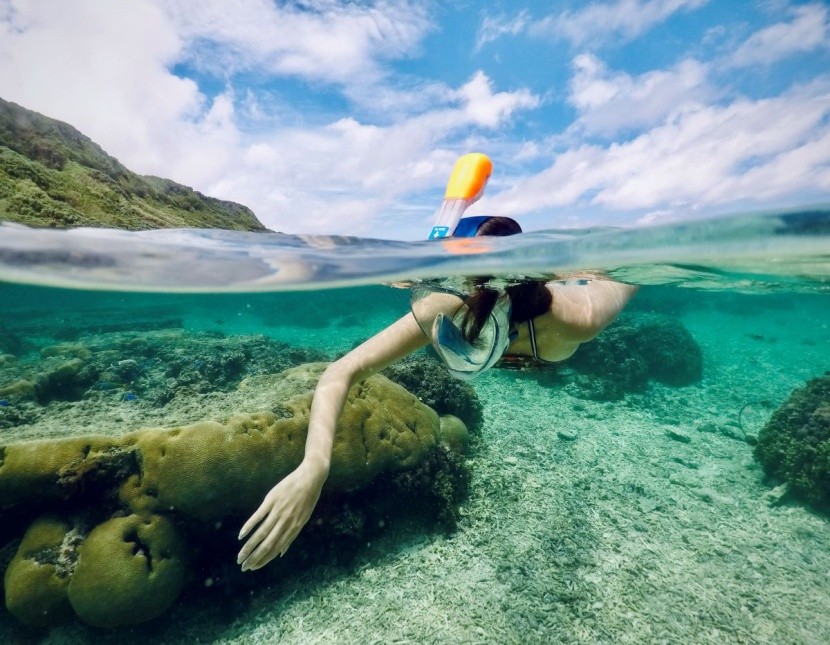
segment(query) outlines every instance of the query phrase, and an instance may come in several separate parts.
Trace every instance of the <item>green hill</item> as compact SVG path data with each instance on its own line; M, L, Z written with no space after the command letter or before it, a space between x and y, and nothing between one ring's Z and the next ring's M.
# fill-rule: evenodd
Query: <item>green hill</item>
M142 229L187 227L266 231L251 210L241 205L208 197L187 187L165 179L135 174L70 125L46 117L0 98L0 221L11 221L34 227L66 227L83 226L108 227L135 230Z

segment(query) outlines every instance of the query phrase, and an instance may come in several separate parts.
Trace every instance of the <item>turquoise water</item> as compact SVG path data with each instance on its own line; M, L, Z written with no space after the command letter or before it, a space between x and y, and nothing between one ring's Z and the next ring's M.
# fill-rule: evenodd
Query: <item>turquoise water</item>
M24 533L39 517L60 515L77 529L79 545L57 540L67 554L56 572L57 544L39 546L36 567L4 582L5 603L17 609L0 613L0 634L5 642L440 642L501 643L600 642L823 643L830 639L830 525L824 510L766 476L754 453L757 436L792 392L830 369L830 228L826 209L631 231L552 231L493 242L493 248L339 239L274 237L255 247L255 237L190 232L129 234L42 232L0 227L0 445L6 446L0 472L0 565L8 569ZM233 538L243 518L239 512L197 523L182 509L155 511L179 525L190 557L178 591L154 620L103 630L85 623L80 576L92 525L131 514L126 503L101 493L132 466L79 470L77 459L44 466L54 442L91 434L110 442L140 428L174 428L284 407L279 371L336 358L407 312L409 291L384 284L408 279L559 274L580 269L598 270L643 286L622 317L569 363L542 370L492 370L471 383L481 413L470 448L453 463L467 474L454 481L439 466L407 481L382 474L359 490L331 494L285 559L255 575L237 573ZM38 605L26 592L46 588L37 571L49 561L55 585L76 585L65 617L54 607L22 624L19 607ZM9 484L12 448L39 439L29 470L42 468L46 476ZM673 346L659 350L680 362L681 378L661 377L659 366L631 367L666 339L656 334L668 328ZM257 467L228 448L212 467L222 482ZM87 484L44 499L40 489L80 471ZM92 577L103 590L107 572L128 565L113 557ZM95 582L83 596L106 608L117 594L96 596ZM441 399L440 393L408 383L426 403ZM133 607L162 592L134 590ZM173 467L197 481L186 458ZM221 501L223 491L204 487L202 497ZM197 431L188 450L199 453ZM451 501L434 491L452 489ZM140 547L126 559L145 557Z

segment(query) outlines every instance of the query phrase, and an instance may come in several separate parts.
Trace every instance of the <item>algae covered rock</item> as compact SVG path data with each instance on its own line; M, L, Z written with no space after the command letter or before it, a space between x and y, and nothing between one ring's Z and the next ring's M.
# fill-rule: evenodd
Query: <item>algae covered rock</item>
M54 400L73 400L78 398L97 380L97 373L94 369L90 369L85 359L75 357L68 360L59 360L39 375L35 383L35 391L38 401L43 402ZM58 356L54 358L64 358Z
M0 397L11 399L31 399L35 397L35 385L30 381L25 379L21 379L13 383L0 387Z
M303 458L313 387L326 364L311 364L284 371L270 380L272 389L285 397L275 413L269 411L232 417L225 423L206 422L169 430L155 429L137 431L124 439L140 453L140 472L126 482L121 491L121 498L130 508L172 510L203 522L249 512L256 507L274 484L296 468ZM340 417L333 447L331 466L325 489L342 491L360 488L382 472L414 467L436 445L439 425L438 415L404 389L381 376L373 376L352 388Z
M89 363L99 374L98 388L128 389L139 398L152 404L162 406L178 396L232 391L247 377L263 373L272 374L312 361L326 360L327 356L321 351L293 347L261 335L241 336L228 336L219 332L188 332L181 330L167 330L148 333L111 335L91 341L93 356Z
M622 398L626 392L643 392L651 379L675 387L694 384L702 379L703 359L701 349L692 336L679 320L665 316L652 314L623 314L593 341L582 344L567 364L581 375L574 381L573 388L587 398L602 400L617 400Z
M0 510L12 507L22 503L31 504L62 500L83 495L85 491L95 489L101 480L121 476L125 477L135 469L135 458L129 445L122 447L117 439L105 437L82 437L62 440L23 442L0 447Z
M440 415L452 415L462 420L473 434L479 430L483 421L482 405L473 387L460 379L454 378L440 361L424 355L408 357L386 368L383 374L416 395L421 402L435 410Z
M144 517L133 514L127 517L114 518L94 528L79 548L76 568L68 587L68 600L74 610L83 621L93 626L108 628L137 624L158 617L175 601L184 586L187 569L187 547L179 531L171 521L157 515Z
M463 454L468 450L470 439L470 435L467 426L459 418L452 415L445 415L440 418L439 441L442 445L459 454Z
M791 395L774 413L759 434L754 453L769 478L787 483L792 492L820 508L830 508L830 371L823 376L811 380L804 386L794 391Z

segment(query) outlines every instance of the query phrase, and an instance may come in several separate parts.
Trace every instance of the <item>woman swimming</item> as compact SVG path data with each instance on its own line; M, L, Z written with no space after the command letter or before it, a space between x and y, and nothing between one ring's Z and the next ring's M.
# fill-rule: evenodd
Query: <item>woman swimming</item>
M431 342L452 373L461 378L470 378L503 360L561 361L572 355L581 343L591 340L613 321L636 291L636 287L594 276L562 281L524 283L501 290L480 288L467 297L452 293L414 290L412 311L327 367L318 382L312 402L304 458L300 465L269 492L260 506L242 527L239 540L249 536L237 557L243 571L260 569L278 555L284 554L312 514L328 475L337 420L343 408L351 386ZM462 231L467 236L509 235L522 231L513 219L501 217L468 218Z

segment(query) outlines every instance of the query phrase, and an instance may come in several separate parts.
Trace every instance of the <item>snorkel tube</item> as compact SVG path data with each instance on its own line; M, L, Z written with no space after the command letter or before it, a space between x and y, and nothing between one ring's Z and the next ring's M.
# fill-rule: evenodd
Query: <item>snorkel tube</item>
M454 167L447 185L442 205L435 214L433 227L427 239L439 239L452 236L465 210L481 197L492 172L492 161L483 153L470 153L460 157Z

